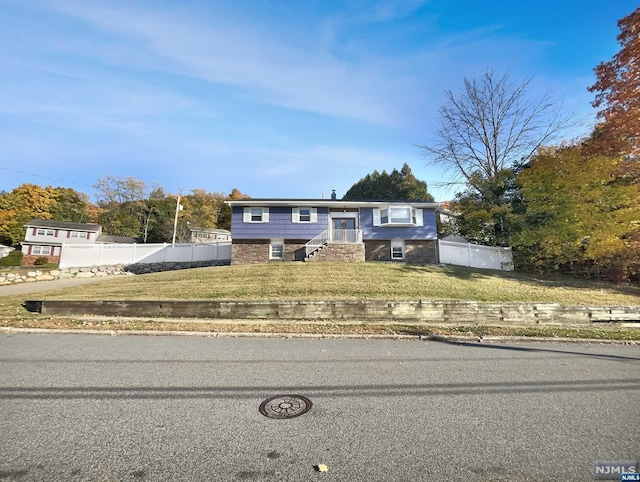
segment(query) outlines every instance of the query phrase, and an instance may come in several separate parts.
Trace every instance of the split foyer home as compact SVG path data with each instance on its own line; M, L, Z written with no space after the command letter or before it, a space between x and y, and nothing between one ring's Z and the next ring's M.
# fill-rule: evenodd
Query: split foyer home
M437 250L436 211L440 203L413 201L361 201L286 199L244 199L225 202L232 208L231 230L232 246L232 264L260 263L274 261L401 261L415 263L437 263Z

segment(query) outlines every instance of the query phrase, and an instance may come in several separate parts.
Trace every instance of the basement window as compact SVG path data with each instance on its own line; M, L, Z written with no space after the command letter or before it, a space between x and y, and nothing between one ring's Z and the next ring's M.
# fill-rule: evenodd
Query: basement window
M270 259L284 259L284 239L271 239L269 247L270 251Z
M391 240L391 258L393 259L400 260L405 258L405 245L404 240Z

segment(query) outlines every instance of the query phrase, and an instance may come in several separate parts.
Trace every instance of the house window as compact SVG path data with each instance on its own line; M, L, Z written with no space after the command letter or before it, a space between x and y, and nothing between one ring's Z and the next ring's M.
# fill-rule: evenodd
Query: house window
M292 223L317 223L317 208L292 208Z
M405 244L403 240L391 240L391 259L405 259Z
M387 208L379 209L374 210L374 225L387 226L422 226L422 209L416 209L410 206L391 206Z
M51 246L32 246L31 253L31 254L36 255L50 255L51 253Z
M261 207L248 207L244 209L243 222L254 223L265 223L269 222L269 209Z
M311 209L307 208L301 208L299 212L299 221L302 222L311 222Z
M50 229L46 229L41 228L37 229L37 235L50 236L55 236L55 231Z
M262 208L252 208L251 211L251 221L254 222L262 222L263 211Z
M70 238L82 238L82 239L86 238L86 233L82 232L72 231L70 233Z
M390 207L390 208L381 210L381 224L401 224L405 225L410 224L415 224L415 215L414 211L411 207L405 206L400 207Z
M270 259L284 259L284 239L272 239L269 246L270 252Z

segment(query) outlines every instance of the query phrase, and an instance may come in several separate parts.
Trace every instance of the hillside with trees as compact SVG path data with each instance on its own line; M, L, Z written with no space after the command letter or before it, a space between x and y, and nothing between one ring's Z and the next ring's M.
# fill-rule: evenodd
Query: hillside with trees
M73 222L101 224L105 235L129 236L147 242L172 242L177 196L168 193L161 185L148 186L144 181L131 177L104 176L95 183L97 204L90 203L88 195L65 187L43 187L32 184L23 184L9 192L0 192L0 243L14 247L24 240L25 232L24 224L34 218ZM181 195L180 202L183 208L180 214L176 231L178 243L190 240L190 227L200 227L230 229L231 213L224 201L230 199L241 199L250 197L233 188L230 194L218 192L210 193L203 189L193 189L189 194Z

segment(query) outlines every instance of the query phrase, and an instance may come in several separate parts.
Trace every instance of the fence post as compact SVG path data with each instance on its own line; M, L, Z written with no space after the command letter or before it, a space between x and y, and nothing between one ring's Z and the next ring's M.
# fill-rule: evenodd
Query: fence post
M467 247L468 261L468 267L471 267L471 243L467 243Z

